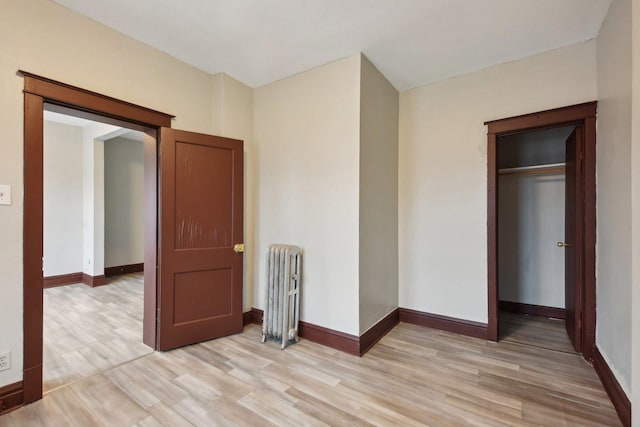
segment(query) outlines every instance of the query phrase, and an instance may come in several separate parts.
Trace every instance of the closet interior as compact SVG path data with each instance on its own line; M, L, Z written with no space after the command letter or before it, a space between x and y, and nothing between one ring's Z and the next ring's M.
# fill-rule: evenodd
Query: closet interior
M565 170L566 140L576 126L565 126L514 134L500 137L497 142L498 160L498 270L500 321L500 339L561 351L575 352L565 329L565 256L562 246L565 234Z

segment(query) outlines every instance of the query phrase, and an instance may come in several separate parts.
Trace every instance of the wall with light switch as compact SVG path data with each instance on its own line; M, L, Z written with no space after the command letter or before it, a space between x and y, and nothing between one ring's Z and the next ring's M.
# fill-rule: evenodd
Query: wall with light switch
M12 185L12 206L0 206L0 324L5 325L0 334L0 352L12 351L12 367L8 370L0 371L0 386L22 380L23 342L22 252L23 226L23 78L16 73L21 69L160 111L176 115L171 127L206 133L213 133L213 80L212 76L48 0L3 1L0 17L0 38L2 45L0 52L0 127L5 130L0 158L0 184Z
M12 201L11 200L11 185L1 184L0 187L0 205L11 205Z

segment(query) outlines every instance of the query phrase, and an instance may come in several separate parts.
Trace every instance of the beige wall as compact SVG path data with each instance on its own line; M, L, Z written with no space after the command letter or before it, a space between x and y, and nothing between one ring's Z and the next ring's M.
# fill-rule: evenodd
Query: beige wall
M6 131L0 163L0 183L13 186L13 206L0 206L0 290L0 324L11 325L0 334L0 351L12 351L12 369L0 373L0 386L22 379L22 351L23 79L15 74L21 69L175 115L175 128L245 139L245 283L244 308L264 306L264 249L270 243L294 243L305 250L302 320L356 335L391 306L393 284L375 281L371 302L360 287L360 254L373 260L383 255L361 250L360 225L370 230L380 218L361 217L361 208L369 205L365 186L361 195L360 179L380 178L366 168L377 160L367 160L369 137L364 137L364 154L360 152L361 119L371 121L377 110L360 109L362 88L379 78L366 71L361 83L361 70L369 67L358 54L263 87L254 91L225 75L209 75L47 0L4 0L0 20L0 124ZM597 99L596 42L591 41L403 92L400 96L398 182L399 306L486 323L486 134L485 121ZM627 392L630 385L629 351L611 352L613 343L602 335L617 326L616 343L628 343L630 280L634 281L633 301L640 305L638 268L635 262L632 277L629 251L633 238L634 257L640 252L638 215L630 216L632 189L634 213L640 212L640 197L635 185L640 179L637 143L631 149L628 126L619 140L612 124L617 120L616 108L629 117L629 101L614 100L629 87L630 68L621 54L630 50L623 34L628 31L628 0L615 1L599 42L602 95L599 135L621 142L599 148L599 170L599 223L605 221L599 232L598 290L605 304L599 307L599 345ZM602 190L619 183L613 205L628 214L608 210ZM638 84L634 75L634 139L638 141ZM633 237L622 238L616 223L633 225ZM618 262L607 258L618 244L625 246ZM634 355L640 354L640 326L634 329ZM635 356L634 390L640 389L638 360ZM617 161L620 150L637 161ZM635 21L640 21L637 0L633 0ZM608 242L601 232L612 232L615 240ZM620 313L610 311L615 303L622 301ZM621 36L621 47L606 48ZM378 310L360 312L359 303ZM620 166L623 179L610 172ZM640 61L634 49L635 65ZM638 41L636 24L633 40Z
M557 241L564 241L565 231L564 207L565 203L565 173L550 173L548 174L514 174L500 175L498 179L498 216L499 220L498 237L499 256L498 269L499 300L552 307L565 308L565 279L564 250L556 247Z
M44 246L43 273L44 277L81 272L83 268L83 169L82 128L54 122L44 121L44 202L43 240Z
M246 312L254 306L255 259L257 255L256 250L256 216L255 211L257 180L257 164L253 139L253 89L224 74L220 73L212 76L213 84L213 134L244 140L244 241L245 245L244 268L243 307Z
M631 298L632 294L631 279L632 255L631 248L631 88L631 0L618 0L612 2L607 16L601 28L597 41L598 99L597 168L597 315L596 344L626 393L631 394Z
M301 313L301 320L358 336L358 239L360 83L360 55L357 54L254 90L254 139L257 156L258 179L256 213L258 234L256 249L257 260L255 306L264 309L264 252L268 245L276 243L299 245L304 250Z
M595 41L590 41L403 92L400 97L399 224L399 270L400 306L436 314L487 323L487 179L487 149L485 121L596 100L596 86Z
M399 96L397 91L363 54L361 64L360 117L360 146L359 213L359 334L363 333L398 306L398 211L397 207L398 175L398 116Z
M640 427L640 308L640 262L636 261L640 259L640 0L632 0L632 7L632 132L632 158L631 162L632 168L631 176L632 182L632 262L632 321L632 339L633 343L632 354L632 372L633 376L632 385L632 419L634 427Z
M104 141L104 267L110 267L142 263L144 262L144 226L145 222L144 189L144 163L143 142L125 137L117 137Z
M47 0L8 0L3 2L0 17L0 126L7 131L3 139L0 160L0 183L13 185L13 206L0 206L0 272L0 287L2 294L0 301L0 324L11 325L0 334L0 351L12 351L12 369L0 372L0 386L18 381L22 378L22 350L23 342L22 319L22 251L23 179L23 79L15 73L21 69L102 93L134 103L176 115L173 128L209 133L213 132L213 78L209 75Z
M104 251L105 247L104 216L105 211L104 188L104 140L108 138L108 134L121 132L120 128L111 125L93 122L83 127L82 139L83 163L83 239L84 243L83 250L83 273L94 276L104 275Z

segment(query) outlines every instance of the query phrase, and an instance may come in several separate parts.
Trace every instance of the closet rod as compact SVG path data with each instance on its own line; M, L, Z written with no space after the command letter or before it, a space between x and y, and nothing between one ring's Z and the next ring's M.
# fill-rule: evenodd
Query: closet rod
M566 168L566 163L555 163L553 164L537 165L531 166L508 168L499 169L498 172L500 175L513 174L545 174L560 173L564 173Z

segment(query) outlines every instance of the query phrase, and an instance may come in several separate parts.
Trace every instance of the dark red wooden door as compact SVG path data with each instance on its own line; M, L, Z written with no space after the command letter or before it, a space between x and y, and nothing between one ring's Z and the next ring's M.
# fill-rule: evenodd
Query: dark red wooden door
M564 242L565 258L565 286L566 330L576 350L582 352L582 324L581 320L582 312L582 261L581 257L582 219L581 180L583 133L583 128L578 125L566 141L566 170L565 193L565 238Z
M243 141L163 128L160 137L159 182L159 291L158 304L159 312L158 349L164 350L237 333L242 331L242 277L243 253L234 251L234 245L243 242Z

